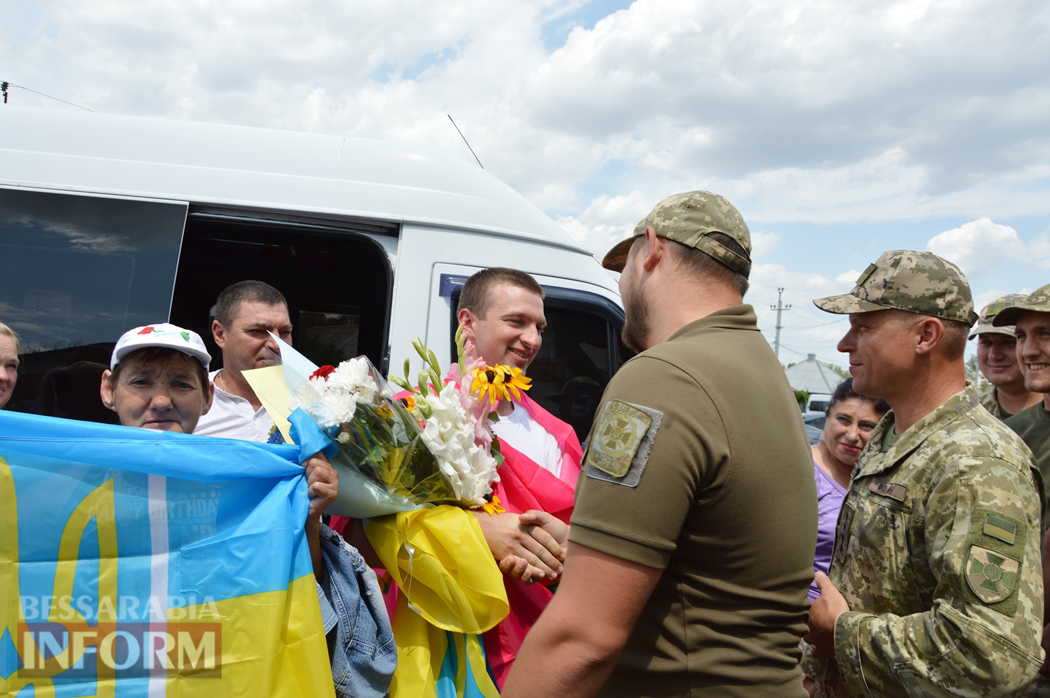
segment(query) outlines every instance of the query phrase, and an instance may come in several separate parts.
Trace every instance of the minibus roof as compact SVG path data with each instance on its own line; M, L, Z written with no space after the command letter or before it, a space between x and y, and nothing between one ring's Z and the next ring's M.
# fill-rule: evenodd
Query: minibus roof
M473 163L440 150L415 145L353 137L161 119L2 105L0 109L0 186L16 186L184 201L193 205L301 213L308 217L365 219L475 230L527 239L590 254L541 211L506 184Z

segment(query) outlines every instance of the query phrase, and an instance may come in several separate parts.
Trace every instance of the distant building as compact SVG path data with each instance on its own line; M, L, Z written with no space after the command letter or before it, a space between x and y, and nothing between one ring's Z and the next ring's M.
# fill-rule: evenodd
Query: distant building
M817 360L815 354L808 354L807 359L786 369L786 374L793 390L801 390L812 394L817 393L831 394L837 386L843 379L837 372L828 365Z

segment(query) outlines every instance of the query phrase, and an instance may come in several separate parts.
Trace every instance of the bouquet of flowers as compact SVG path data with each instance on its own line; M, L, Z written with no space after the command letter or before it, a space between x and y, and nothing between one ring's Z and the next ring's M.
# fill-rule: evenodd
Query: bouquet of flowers
M488 367L480 359L467 364L461 332L456 335L458 358L443 377L436 355L418 340L413 343L424 364L414 385L409 381L410 361L405 360L404 377L389 378L404 391L397 395L365 356L342 362L338 367L322 366L294 387L291 404L293 424L298 410L337 444L337 451L329 457L341 473L340 494L330 509L335 514L364 518L437 504L456 504L467 508L498 507L498 502L491 502L492 484L498 480L497 470L502 460L491 426L497 404L528 389L530 381L518 369L500 365Z

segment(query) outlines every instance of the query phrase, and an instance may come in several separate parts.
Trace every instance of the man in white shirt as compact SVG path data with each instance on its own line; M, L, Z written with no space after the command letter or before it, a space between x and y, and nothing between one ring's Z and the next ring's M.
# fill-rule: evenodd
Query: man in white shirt
M493 492L507 512L493 515L481 510L474 512L495 558L504 572L511 611L508 618L484 635L486 657L500 687L526 634L552 597L550 590L535 581L550 583L561 574L565 540L582 453L573 428L546 411L525 394L520 401L503 401L497 408L498 419L494 426L505 460ZM490 268L473 274L464 284L456 315L466 341L473 345L473 353L490 365L501 364L526 370L540 351L545 320L542 288L529 274L514 269Z
M275 431L274 423L243 375L242 371L272 365L279 359L279 350L268 333L272 332L286 342L291 343L292 324L290 320L287 301L277 289L261 281L247 280L230 285L219 294L212 329L214 340L222 352L223 368L209 374L215 389L215 398L211 409L198 423L194 434L266 442Z

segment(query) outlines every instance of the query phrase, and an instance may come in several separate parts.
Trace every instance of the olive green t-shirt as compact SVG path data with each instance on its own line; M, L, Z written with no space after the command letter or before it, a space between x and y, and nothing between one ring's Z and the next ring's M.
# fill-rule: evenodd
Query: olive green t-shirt
M1050 414L1047 410L1044 401L1022 411L1006 420L1006 425L1019 435L1032 452L1036 466L1042 477L1044 492L1044 504L1042 520L1044 535L1050 526L1050 492L1046 491L1050 483Z
M578 484L570 540L618 558L665 570L646 605L601 695L621 696L805 696L798 665L800 637L806 632L807 592L812 576L817 521L812 459L795 399L783 370L757 326L751 306L734 306L687 325L666 341L629 360L613 378L602 399Z

